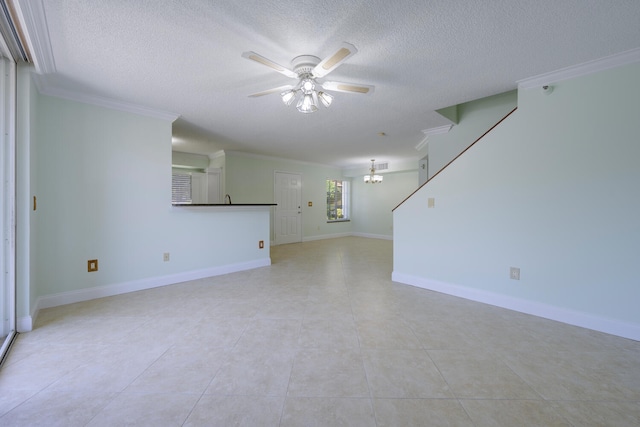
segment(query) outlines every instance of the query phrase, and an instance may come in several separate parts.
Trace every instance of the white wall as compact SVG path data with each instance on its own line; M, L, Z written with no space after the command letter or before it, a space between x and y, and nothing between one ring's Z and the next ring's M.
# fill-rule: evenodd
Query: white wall
M216 211L211 208L171 207L171 122L47 96L37 96L37 136L31 140L35 150L31 173L31 190L37 190L38 210L32 213L32 229L37 231L31 242L35 266L30 285L39 301L31 305L30 310L102 294L148 287L239 269L269 264L269 248L258 250L258 241L269 239L269 211ZM87 273L88 259L99 259L99 272ZM163 252L170 252L170 262L163 262Z
M547 95L540 90L520 90L518 110L490 134L424 187L394 212L394 280L434 289L640 340L640 283L637 272L637 260L640 250L640 200L637 196L640 182L640 147L638 136L640 132L640 64L635 64L555 84L553 94ZM521 281L509 280L510 266L521 267ZM426 209L428 198L435 198L435 209Z

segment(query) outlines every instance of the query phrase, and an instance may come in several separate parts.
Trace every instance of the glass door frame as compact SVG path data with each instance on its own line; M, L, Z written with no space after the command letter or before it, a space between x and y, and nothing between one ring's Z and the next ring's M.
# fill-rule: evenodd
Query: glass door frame
M17 65L10 52L4 38L0 36L0 95L0 138L1 142L0 159L2 167L2 185L0 189L3 203L0 218L2 225L2 249L0 261L1 272L0 285L1 296L0 301L0 318L2 329L0 337L4 338L0 348L0 367L6 359L9 350L17 334L16 297L16 156L16 105Z

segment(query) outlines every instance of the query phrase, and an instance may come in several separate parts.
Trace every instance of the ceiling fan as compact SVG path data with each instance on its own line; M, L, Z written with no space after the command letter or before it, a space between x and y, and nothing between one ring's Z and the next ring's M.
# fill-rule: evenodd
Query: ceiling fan
M374 90L374 86L332 81L318 81L334 70L350 57L357 53L357 49L352 44L342 43L338 50L323 60L315 56L309 55L296 56L291 62L292 70L284 67L252 51L244 52L242 57L252 60L270 68L288 77L298 80L297 84L286 85L249 95L251 97L257 97L279 92L285 105L290 105L298 98L296 106L301 113L311 113L318 110L318 99L328 108L333 100L333 95L322 90L362 94L371 94Z

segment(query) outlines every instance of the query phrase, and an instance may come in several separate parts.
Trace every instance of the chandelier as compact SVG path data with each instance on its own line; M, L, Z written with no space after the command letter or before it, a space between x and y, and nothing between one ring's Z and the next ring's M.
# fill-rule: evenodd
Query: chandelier
M371 162L370 174L364 176L364 182L366 183L370 183L374 184L377 183L381 183L383 180L383 176L375 174L374 159L372 159Z

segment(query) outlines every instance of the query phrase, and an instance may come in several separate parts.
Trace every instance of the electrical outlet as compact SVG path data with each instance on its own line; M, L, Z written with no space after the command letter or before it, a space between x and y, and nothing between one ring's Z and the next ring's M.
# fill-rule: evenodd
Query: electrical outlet
M428 198L428 208L434 208L435 206L435 198Z
M96 259L92 260L88 260L88 272L94 272L98 271L98 260Z
M261 240L259 242L259 249L263 249L264 247L264 242L265 241Z
M170 261L170 254L169 252L165 252L163 255L163 261L166 262Z
M510 270L510 279L515 280L520 280L520 268L515 267L511 267Z

